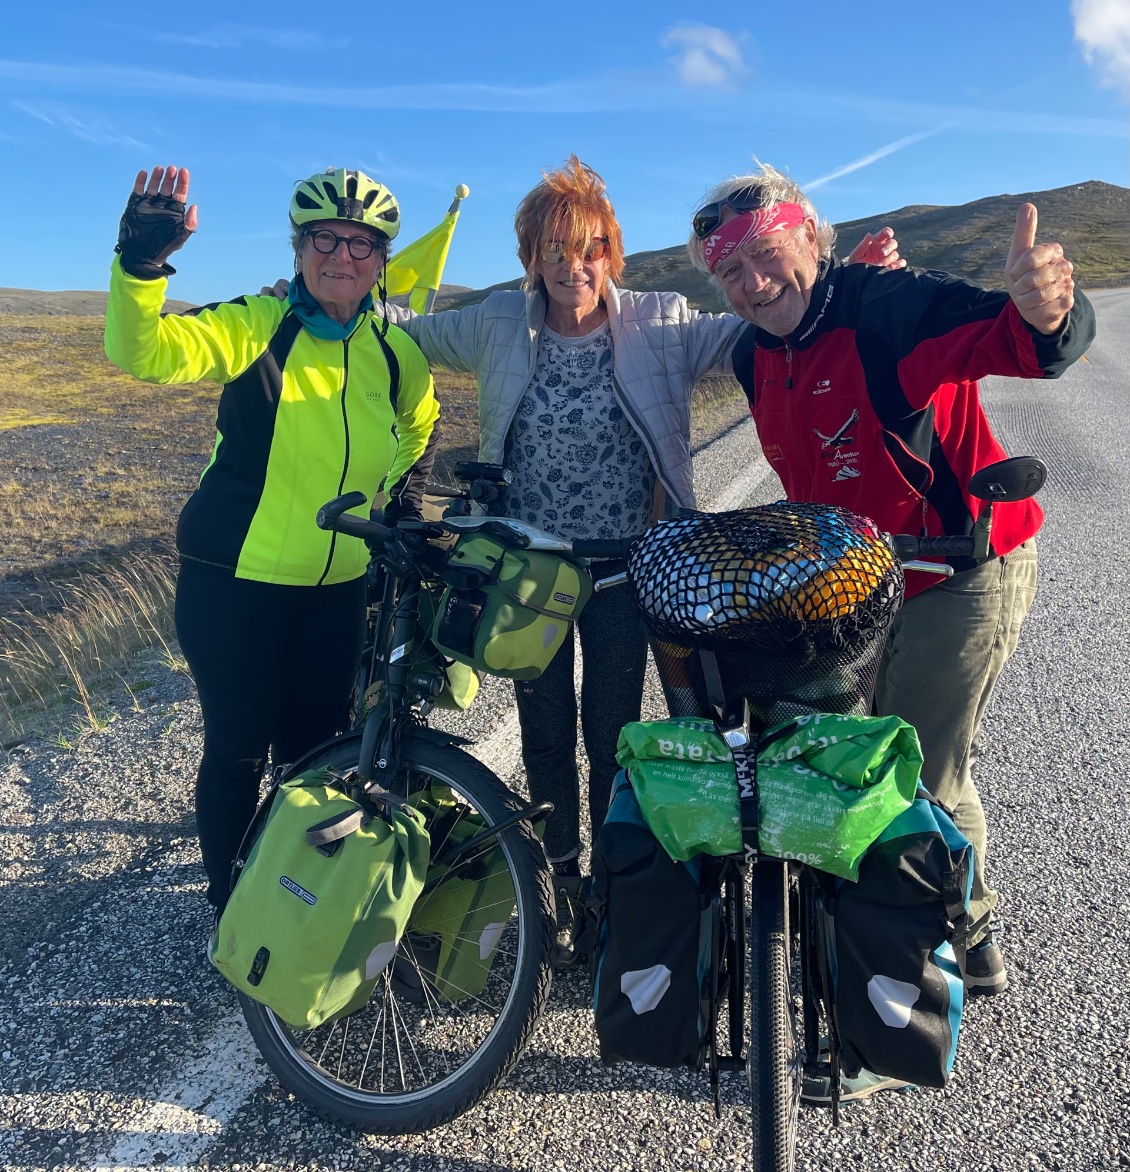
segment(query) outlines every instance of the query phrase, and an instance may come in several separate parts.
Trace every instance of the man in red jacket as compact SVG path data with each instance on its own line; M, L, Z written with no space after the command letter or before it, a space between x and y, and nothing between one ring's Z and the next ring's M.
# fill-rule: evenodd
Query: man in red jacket
M885 531L921 534L963 533L981 506L965 489L973 472L1007 455L993 434L979 399L977 379L990 374L1053 379L1081 356L1094 336L1094 311L1072 282L1072 267L1059 244L1035 244L1037 208L1022 204L1004 272L1006 291L992 291L937 271L887 270L865 265L845 266L831 253L835 234L795 184L770 167L716 186L696 216L688 250L695 267L712 274L736 312L751 323L733 350L734 371L746 393L766 457L781 478L789 499L838 504L869 516ZM1036 588L1035 536L1044 515L1033 500L995 506L992 558L979 565L956 559L951 579L909 570L906 602L896 619L877 685L877 712L897 714L918 728L924 755L923 779L973 844L976 857L966 984L971 993L997 993L1007 985L1004 963L989 922L998 895L984 883L986 823L971 771L978 754L979 730L996 680L1013 649Z

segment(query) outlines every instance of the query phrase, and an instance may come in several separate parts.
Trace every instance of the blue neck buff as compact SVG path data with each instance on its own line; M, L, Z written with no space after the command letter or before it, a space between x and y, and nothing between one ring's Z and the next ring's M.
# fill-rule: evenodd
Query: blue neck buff
M347 323L340 323L329 316L309 292L302 275L298 274L290 282L288 298L290 306L305 328L317 338L325 340L343 340L352 333L362 313L373 308L372 294L367 292L362 300L357 314Z

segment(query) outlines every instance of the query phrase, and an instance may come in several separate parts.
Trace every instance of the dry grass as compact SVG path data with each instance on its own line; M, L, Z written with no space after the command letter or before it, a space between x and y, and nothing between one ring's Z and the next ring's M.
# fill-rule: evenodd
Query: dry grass
M0 337L8 364L5 393L0 402L0 527L5 539L0 554L0 745L42 727L96 729L107 719L103 696L107 685L131 688L126 665L139 649L156 646L174 666L178 661L171 617L176 558L167 545L181 507L194 488L212 447L219 387L206 383L161 387L140 382L114 368L102 355L102 318L0 315ZM435 373L443 420L436 479L450 482L454 461L475 457L478 433L476 385L472 375ZM747 409L734 381L711 378L698 387L694 415L695 444L725 429Z
M0 744L7 744L45 723L55 728L98 729L106 720L102 696L107 685L123 685L130 696L140 684L125 677L128 662L143 648L159 647L168 666L184 670L172 636L172 603L175 578L175 558L170 551L135 556L97 574L82 573L62 586L44 582L28 604L0 617Z

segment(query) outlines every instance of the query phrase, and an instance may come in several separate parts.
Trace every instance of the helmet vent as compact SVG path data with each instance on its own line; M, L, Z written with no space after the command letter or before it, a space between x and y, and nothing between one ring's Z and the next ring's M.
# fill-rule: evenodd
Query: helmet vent
M307 210L316 210L320 206L319 203L301 190L295 193L294 202L301 208Z
M373 188L366 193L363 203L363 207L367 210L378 197L379 191L377 188Z
M323 185L328 198L332 203L337 203L341 197L339 195L335 186L331 183L327 181Z
M358 180L356 173L351 173L347 175L346 184L346 196L351 200L355 200L357 195Z

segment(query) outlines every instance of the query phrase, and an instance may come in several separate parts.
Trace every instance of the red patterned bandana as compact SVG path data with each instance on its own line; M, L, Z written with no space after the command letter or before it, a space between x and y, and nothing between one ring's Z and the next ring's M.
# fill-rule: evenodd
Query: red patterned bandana
M780 202L770 207L740 214L715 230L703 242L704 256L709 272L713 273L721 262L739 248L756 239L801 225L806 218L806 211L798 204L787 202Z

